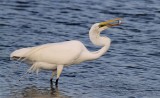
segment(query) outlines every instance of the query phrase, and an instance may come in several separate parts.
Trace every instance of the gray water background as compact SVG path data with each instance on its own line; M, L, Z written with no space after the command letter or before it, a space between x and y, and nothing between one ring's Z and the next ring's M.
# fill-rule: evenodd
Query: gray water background
M160 98L160 0L0 0L0 98ZM101 34L106 35L112 39L112 43L109 51L103 56L96 60L82 63L65 68L64 69L60 79L58 88L52 87L51 89L49 80L52 72L44 71L40 72L38 75L34 74L30 74L19 82L18 80L26 71L29 67L24 63L18 64L10 60L9 56L12 51L21 48L34 46L44 44L72 40L81 40L89 50L94 51L100 48L93 45L88 38L88 32L92 24L110 19L116 18L119 17L123 18L123 23L121 26L110 28Z

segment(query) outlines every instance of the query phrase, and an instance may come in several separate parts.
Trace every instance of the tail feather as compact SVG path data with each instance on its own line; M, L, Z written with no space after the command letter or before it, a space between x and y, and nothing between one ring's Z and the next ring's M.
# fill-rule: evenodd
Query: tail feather
M15 50L15 51L11 53L10 57L11 59L15 59L18 60L16 59L22 60L20 59L25 59L26 55L31 49L32 48L23 48L21 49Z
M35 53L44 48L47 48L48 46L48 44L44 45L43 45L35 47L23 48L15 51L11 53L10 58L15 59L17 60L18 57L18 61L19 60L24 60L31 56Z

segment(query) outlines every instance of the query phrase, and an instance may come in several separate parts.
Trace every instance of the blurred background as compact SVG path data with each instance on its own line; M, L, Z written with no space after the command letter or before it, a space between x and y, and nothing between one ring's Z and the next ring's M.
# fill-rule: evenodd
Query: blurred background
M160 98L160 0L71 0L1 0L0 3L0 98L54 98L126 98ZM106 35L112 39L112 43L109 51L103 56L96 60L83 63L64 68L60 79L58 88L50 87L50 83L49 80L52 72L43 71L38 74L29 74L19 82L19 78L24 74L29 67L24 63L18 63L10 60L9 56L11 52L17 49L27 47L49 43L59 42L71 40L81 40L90 51L94 51L100 48L93 45L88 38L88 32L92 24L110 19L116 18L118 17L123 18L123 24L119 26L108 29L101 34Z

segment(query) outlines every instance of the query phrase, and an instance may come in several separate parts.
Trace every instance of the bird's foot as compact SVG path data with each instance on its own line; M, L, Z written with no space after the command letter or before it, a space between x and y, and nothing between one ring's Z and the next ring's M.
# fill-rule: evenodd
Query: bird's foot
M50 82L52 85L53 83L52 79L53 81L53 79L51 77Z

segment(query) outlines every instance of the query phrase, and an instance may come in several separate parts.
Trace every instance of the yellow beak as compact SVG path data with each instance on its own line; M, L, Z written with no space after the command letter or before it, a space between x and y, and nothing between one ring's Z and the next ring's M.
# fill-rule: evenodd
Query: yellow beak
M117 26L121 24L121 18L117 18L103 22L102 21L99 25L99 27L107 26L108 27Z

